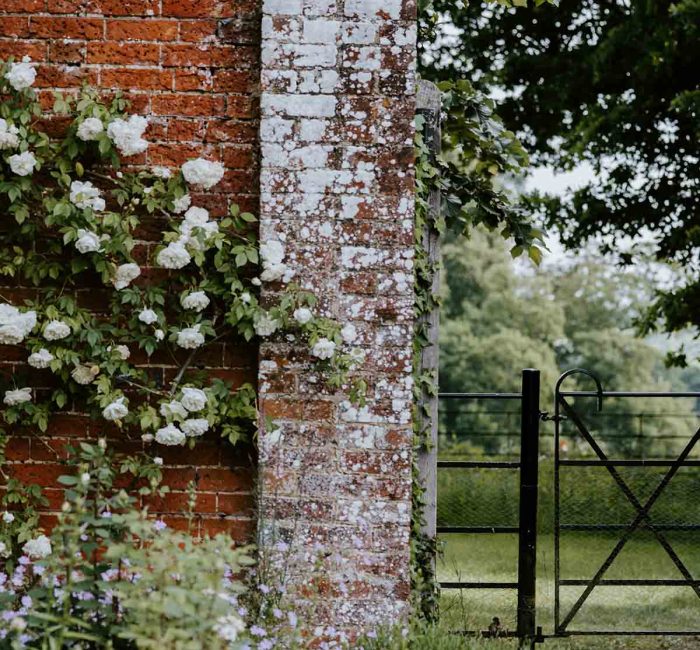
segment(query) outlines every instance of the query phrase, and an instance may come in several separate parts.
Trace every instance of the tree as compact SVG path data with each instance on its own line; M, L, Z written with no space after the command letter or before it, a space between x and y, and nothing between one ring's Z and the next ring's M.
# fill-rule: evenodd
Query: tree
M700 143L700 66L700 0L568 0L557 7L532 5L526 10L514 10L482 0L473 0L466 7L451 0L434 0L431 12L423 12L425 29L436 15L441 39L423 45L421 74L434 80L464 77L484 91L497 89L504 98L498 110L506 126L519 132L535 163L566 170L586 162L597 172L595 180L561 198L531 196L531 209L541 211L548 226L559 230L565 246L576 250L589 240L603 237L603 249L617 250L624 238L646 233L653 236L656 257L682 265L683 275L679 287L659 294L642 325L648 330L660 325L671 332L700 324L700 290L697 248L700 241ZM620 255L620 262L630 264L637 260L628 250ZM682 354L675 360L686 362Z

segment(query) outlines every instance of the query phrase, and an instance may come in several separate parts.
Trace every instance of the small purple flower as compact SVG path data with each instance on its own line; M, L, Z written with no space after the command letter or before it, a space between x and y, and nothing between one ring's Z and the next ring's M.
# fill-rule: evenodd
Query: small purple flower
M259 586L259 590L264 594L268 594L271 590L270 587L264 584L260 584Z
M266 639L261 641L258 645L258 650L269 650L273 647L274 643L270 640Z
M158 520L154 522L153 527L158 533L166 528L167 528L167 524L163 521L162 520Z
M255 625L253 625L250 629L250 634L254 635L255 636L263 637L267 635L267 633L264 629L259 626Z

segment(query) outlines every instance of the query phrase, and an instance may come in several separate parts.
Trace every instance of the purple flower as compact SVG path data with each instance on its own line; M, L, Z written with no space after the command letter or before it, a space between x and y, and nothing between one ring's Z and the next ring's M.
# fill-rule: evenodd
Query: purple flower
M167 528L167 524L163 521L161 520L157 520L153 525L154 531L155 529L158 533L166 528Z
M250 634L254 635L255 636L263 637L267 635L267 633L264 629L259 626L255 625L253 625L250 629Z

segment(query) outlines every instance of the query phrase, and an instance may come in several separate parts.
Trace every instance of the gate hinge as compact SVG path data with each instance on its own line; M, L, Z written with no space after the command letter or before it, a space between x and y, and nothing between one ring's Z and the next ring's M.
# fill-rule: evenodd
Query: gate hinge
M543 421L548 421L559 422L567 420L566 416L560 415L551 415L546 411L542 411L540 414L540 419Z

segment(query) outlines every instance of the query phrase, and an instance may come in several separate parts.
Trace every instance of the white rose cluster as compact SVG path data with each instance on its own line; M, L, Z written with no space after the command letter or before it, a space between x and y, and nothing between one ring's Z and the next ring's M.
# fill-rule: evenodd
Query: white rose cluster
M188 161L182 165L182 170L183 176L188 184L200 187L204 189L209 189L219 183L223 177L225 169L223 165L219 162L214 162L200 158Z
M24 56L21 62L11 64L8 71L6 72L5 77L13 88L18 91L24 90L32 86L35 82L36 76L35 64L31 63L30 57Z
M14 406L26 402L31 401L32 397L32 389L28 387L19 389L5 391L3 402L9 406Z
M218 231L218 222L210 220L209 213L206 209L192 206L185 212L184 219L179 228L180 234L179 242L185 245L189 245L195 250L200 251L205 250L212 238Z
M260 245L260 254L262 261L263 271L260 276L261 280L271 282L269 281L282 280L287 283L291 278L293 274L283 262L285 255L285 250L283 244L277 240L270 240Z
M94 252L98 252L101 247L100 237L94 232L81 228L77 230L77 239L75 243L76 249L82 254Z
M204 409L207 405L207 396L204 390L193 387L184 387L181 392L180 399L160 403L159 413L166 419L168 425L158 430L155 436L157 442L167 445L175 445L182 444L186 437L199 437L208 431L210 427L209 421L203 417L189 417L191 413L195 413ZM182 420L179 426L173 423L174 419Z
M200 331L200 325L196 323L196 325L180 330L177 334L176 342L179 347L186 349L195 349L202 346L205 341L205 337Z
M192 310L199 312L203 311L210 303L210 299L204 291L195 291L184 295L181 299L181 304L185 309Z
M162 416L169 420L177 417L186 418L188 414L187 410L181 402L177 400L170 400L172 401L160 403L159 411Z
M102 412L104 418L109 421L115 421L120 420L127 416L129 412L125 403L125 397L120 396L105 407Z
M141 268L135 263L126 263L117 267L114 277L112 281L115 289L120 290L128 287L133 280L140 276L141 272Z
M90 181L72 181L70 188L69 200L79 209L91 209L96 212L103 211L107 205L101 195L100 190L93 185Z
M67 337L71 334L71 327L63 321L54 319L47 323L43 330L43 337L49 341L61 340Z
M95 141L104 130L104 124L99 118L89 117L82 121L78 127L76 134L78 138L84 141Z
M13 173L22 177L27 176L32 174L37 164L37 160L33 153L26 151L21 153L13 155L8 158L8 162Z
M19 139L18 137L19 131L17 127L8 123L5 119L0 118L0 150L13 149L19 145Z
M107 135L112 140L119 151L125 156L135 155L144 152L148 147L148 142L142 137L148 125L148 119L141 116L133 115L126 120L119 118L112 121L107 128Z
M27 361L30 366L37 369L44 369L49 367L50 362L54 360L54 355L50 353L47 349L42 348L37 352L30 354Z
M22 342L36 325L37 321L36 312L32 311L21 312L15 307L7 303L0 303L0 344L15 345Z
M52 552L52 546L49 538L44 535L39 535L39 536L26 542L23 546L22 549L25 554L32 559L41 559L49 556Z

